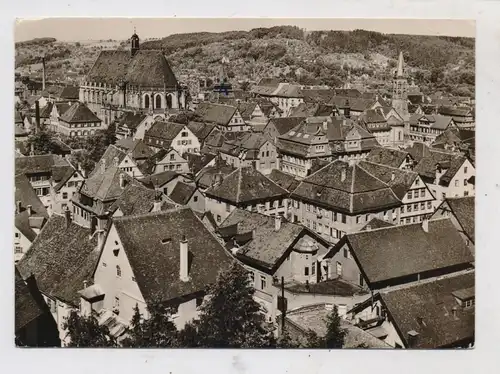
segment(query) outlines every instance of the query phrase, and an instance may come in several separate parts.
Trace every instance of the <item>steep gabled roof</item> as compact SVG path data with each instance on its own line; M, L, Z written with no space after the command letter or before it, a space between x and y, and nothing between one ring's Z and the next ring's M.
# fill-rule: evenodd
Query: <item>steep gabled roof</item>
M215 124L200 122L195 122L191 121L187 124L187 128L202 142L208 137L215 127L216 126Z
M146 185L150 186L154 188L160 188L166 183L167 183L181 175L172 170L168 170L166 171L150 175L142 179L141 180L142 183Z
M337 159L303 180L296 189L292 192L291 196L300 199L306 200L314 204L318 204L332 209L350 214L356 214L374 211L380 211L400 206L401 202L391 189L390 186L371 174L359 165L351 165ZM345 179L342 180L343 169L345 173Z
M139 139L128 138L124 138L119 140L114 145L119 148L125 152L129 155L135 160L141 160L146 159L154 155L156 153L152 149L145 144L143 140Z
M208 230L198 217L188 208L177 208L172 210L125 217L113 218L113 224L120 238L140 290L147 303L151 302L156 299L167 301L197 292L205 291L210 284L214 283L219 272L228 268L232 261L222 245L218 241ZM186 240L190 254L189 269L189 281L184 282L179 279L180 262L180 242L184 236Z
M407 152L402 150L392 149L384 147L374 147L370 152L366 158L367 161L392 167L399 168L409 155L411 158L411 155Z
M475 333L475 307L465 308L457 303L454 293L461 290L468 289L474 290L475 284L475 272L469 272L428 282L417 284L402 288L390 289L380 292L380 296L402 338L408 347L408 332L413 331L418 333L415 343L410 347L419 349L442 348L466 340L473 340ZM453 309L457 311L453 316Z
M196 186L192 184L185 183L179 180L176 184L173 189L169 195L169 198L176 203L182 205L186 205L189 201L191 197L196 190Z
M109 211L114 213L118 208L122 212L124 216L148 213L152 210L154 203L161 195L161 193L152 189L147 188L138 184L129 184L117 200L110 206Z
M140 50L132 57L129 51L105 50L100 53L86 77L86 81L104 83L111 85L117 85L127 81L128 85L147 87L159 87L176 88L178 84L175 76L165 56L161 51L151 50Z
M216 174L220 174L224 178L235 171L234 166L228 164L223 160L217 157L214 166L206 166L201 169L195 179L195 183L202 188L207 188L211 186L214 182Z
M396 196L401 200L402 200L411 187L414 182L418 177L418 174L412 171L404 170L370 162L368 161L362 160L358 163L363 169L390 186Z
M98 260L99 252L97 248L97 240L96 235L90 240L90 230L72 222L67 226L65 218L54 213L38 235L30 248L20 261L18 265L20 273L25 279L33 274L41 292L53 298L57 298L75 306L79 305L79 296L76 292L83 288L83 281L92 281L93 272Z
M185 153L184 152L183 156L188 162L189 169L193 175L195 175L204 167L213 160L216 156L213 154L205 153L203 154Z
M454 215L464 231L465 234L469 237L472 242L475 242L475 198L473 196L469 197L447 198L446 201L450 208L453 215Z
M345 239L353 252L358 263L370 284L429 271L460 265L465 265L474 261L473 256L449 218L428 221L428 232L424 231L421 223L390 227L360 232L346 235ZM343 242L339 242L336 247L341 246Z
M209 122L224 126L228 125L231 119L235 114L238 108L234 106L205 102L201 102L196 109L196 113L201 117L204 122Z
M79 123L98 122L102 122L85 104L80 102L76 102L67 110L61 115L60 120L69 123Z
M147 115L139 113L130 112L126 112L119 120L117 124L117 129L121 126L125 126L130 129L132 130L136 129L139 125L143 121L147 118Z
M206 192L208 196L222 199L235 204L240 204L249 203L255 201L273 199L280 199L285 197L288 193L287 191L259 172L250 166L237 169L222 180L220 184L209 188Z
M282 118L274 118L270 119L268 126L272 123L275 127L279 134L282 135L286 133L295 127L303 121L305 119L302 117L284 117Z
M430 149L427 155L421 159L413 170L427 180L434 180L436 175L436 168L439 164L443 169L446 169L445 173L441 176L439 183L442 185L447 186L460 168L467 159L465 156L458 154L445 152L440 150Z
M291 192L297 187L300 182L292 175L283 172L277 169L273 169L269 175L267 177L277 184L278 185L288 191Z
M79 100L79 87L77 86L67 86L63 87L59 95L59 98L63 100Z
M18 174L23 173L23 174L48 173L52 173L54 167L65 166L69 166L68 161L58 155L48 154L46 155L41 155L21 157L15 159L15 173Z
M15 271L15 331L16 333L31 322L45 313L45 311L40 304L38 298L35 297L21 276L16 266Z
M21 212L16 211L15 220L15 226L28 240L32 241L35 239L36 235L30 224L30 217L40 217L43 220L48 219L48 214L46 209L34 190L26 176L23 174L19 174L15 176L15 194L16 210L17 208L17 203L21 202ZM29 214L27 207L31 205L31 216Z
M152 125L150 129L146 131L145 136L155 137L156 138L160 138L170 143L179 133L186 125L173 122L169 122L157 121Z
M99 161L95 166L91 173L89 174L89 178L98 173L103 173L103 168L107 169L114 166L118 166L121 161L126 157L126 153L111 143L106 150Z
M237 225L235 232L229 237L225 237L226 240L243 235L251 233L251 239L244 244L237 252L237 256L243 260L250 259L269 269L273 269L291 247L298 242L300 234L307 233L305 238L308 242L315 242L319 245L316 250L326 254L326 247L323 241L319 242L316 236L301 225L283 221L279 230L275 230L275 217L266 216L262 214L241 209L235 209L224 221L219 228L221 235L225 236L224 229Z

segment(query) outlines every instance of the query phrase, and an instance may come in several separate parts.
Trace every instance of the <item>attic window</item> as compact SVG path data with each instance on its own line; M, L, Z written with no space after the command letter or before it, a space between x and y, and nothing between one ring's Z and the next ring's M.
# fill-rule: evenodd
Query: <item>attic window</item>
M115 257L117 257L119 253L119 248L115 248L114 250L113 248L113 253Z
M162 244L166 244L171 243L172 239L170 238L165 238L161 240L161 242Z
M305 135L302 137L307 138L309 137L309 134L303 134Z

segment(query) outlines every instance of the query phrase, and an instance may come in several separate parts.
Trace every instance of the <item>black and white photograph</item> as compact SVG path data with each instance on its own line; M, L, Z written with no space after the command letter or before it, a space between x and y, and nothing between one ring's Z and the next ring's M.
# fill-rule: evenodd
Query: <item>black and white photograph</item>
M11 339L17 347L118 348L179 348L440 349L475 348L476 31L475 20L247 18L49 18L17 19L14 26L14 161L15 209L12 253L14 262L15 334Z

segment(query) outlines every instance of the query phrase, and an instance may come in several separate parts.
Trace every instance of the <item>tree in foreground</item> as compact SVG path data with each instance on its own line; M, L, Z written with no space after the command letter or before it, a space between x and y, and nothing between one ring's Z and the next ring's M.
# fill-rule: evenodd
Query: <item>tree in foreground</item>
M323 348L340 349L343 347L345 338L347 331L341 327L341 318L338 313L338 309L335 304L332 311L327 316L325 321L327 328L326 334L322 337L318 336L314 331L310 331L307 337L306 347L311 348Z
M150 315L148 319L143 318L139 310L138 305L134 308L134 314L127 332L127 336L122 343L124 347L147 348L160 347L164 348L177 346L177 332L176 327L172 321L172 309L159 302L154 302L147 308Z
M200 309L199 319L187 324L185 329L179 333L179 345L193 347L234 348L258 348L273 347L275 343L273 335L265 320L264 315L260 313L260 306L253 298L254 290L250 283L247 271L235 262L228 270L220 273L214 285L210 287L208 294L210 295Z
M117 347L117 343L114 337L109 333L109 329L105 326L100 326L94 313L89 316L80 316L76 311L72 311L62 327L69 332L67 335L70 338L69 347L91 347L95 348L104 347Z

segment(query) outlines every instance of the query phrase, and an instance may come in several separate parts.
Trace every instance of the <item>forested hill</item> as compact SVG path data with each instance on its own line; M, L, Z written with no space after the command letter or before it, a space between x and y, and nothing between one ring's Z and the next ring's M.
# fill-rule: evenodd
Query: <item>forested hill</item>
M412 68L416 82L422 85L432 85L434 89L455 90L460 87L465 91L474 89L474 50L475 42L474 38L385 34L365 30L345 31L317 31L307 32L295 26L279 26L275 27L254 29L249 31L234 31L218 33L192 33L171 35L161 39L144 42L140 47L147 49L164 49L171 57L174 64L179 63L186 67L213 73L208 65L205 70L201 65L208 60L214 62L218 61L223 55L229 58L238 74L251 78L257 73L278 76L288 74L293 79L299 68L300 78L304 80L318 79L331 84L344 78L347 66L355 76L367 75L372 76L387 73L394 65L399 51L403 51L406 63Z

